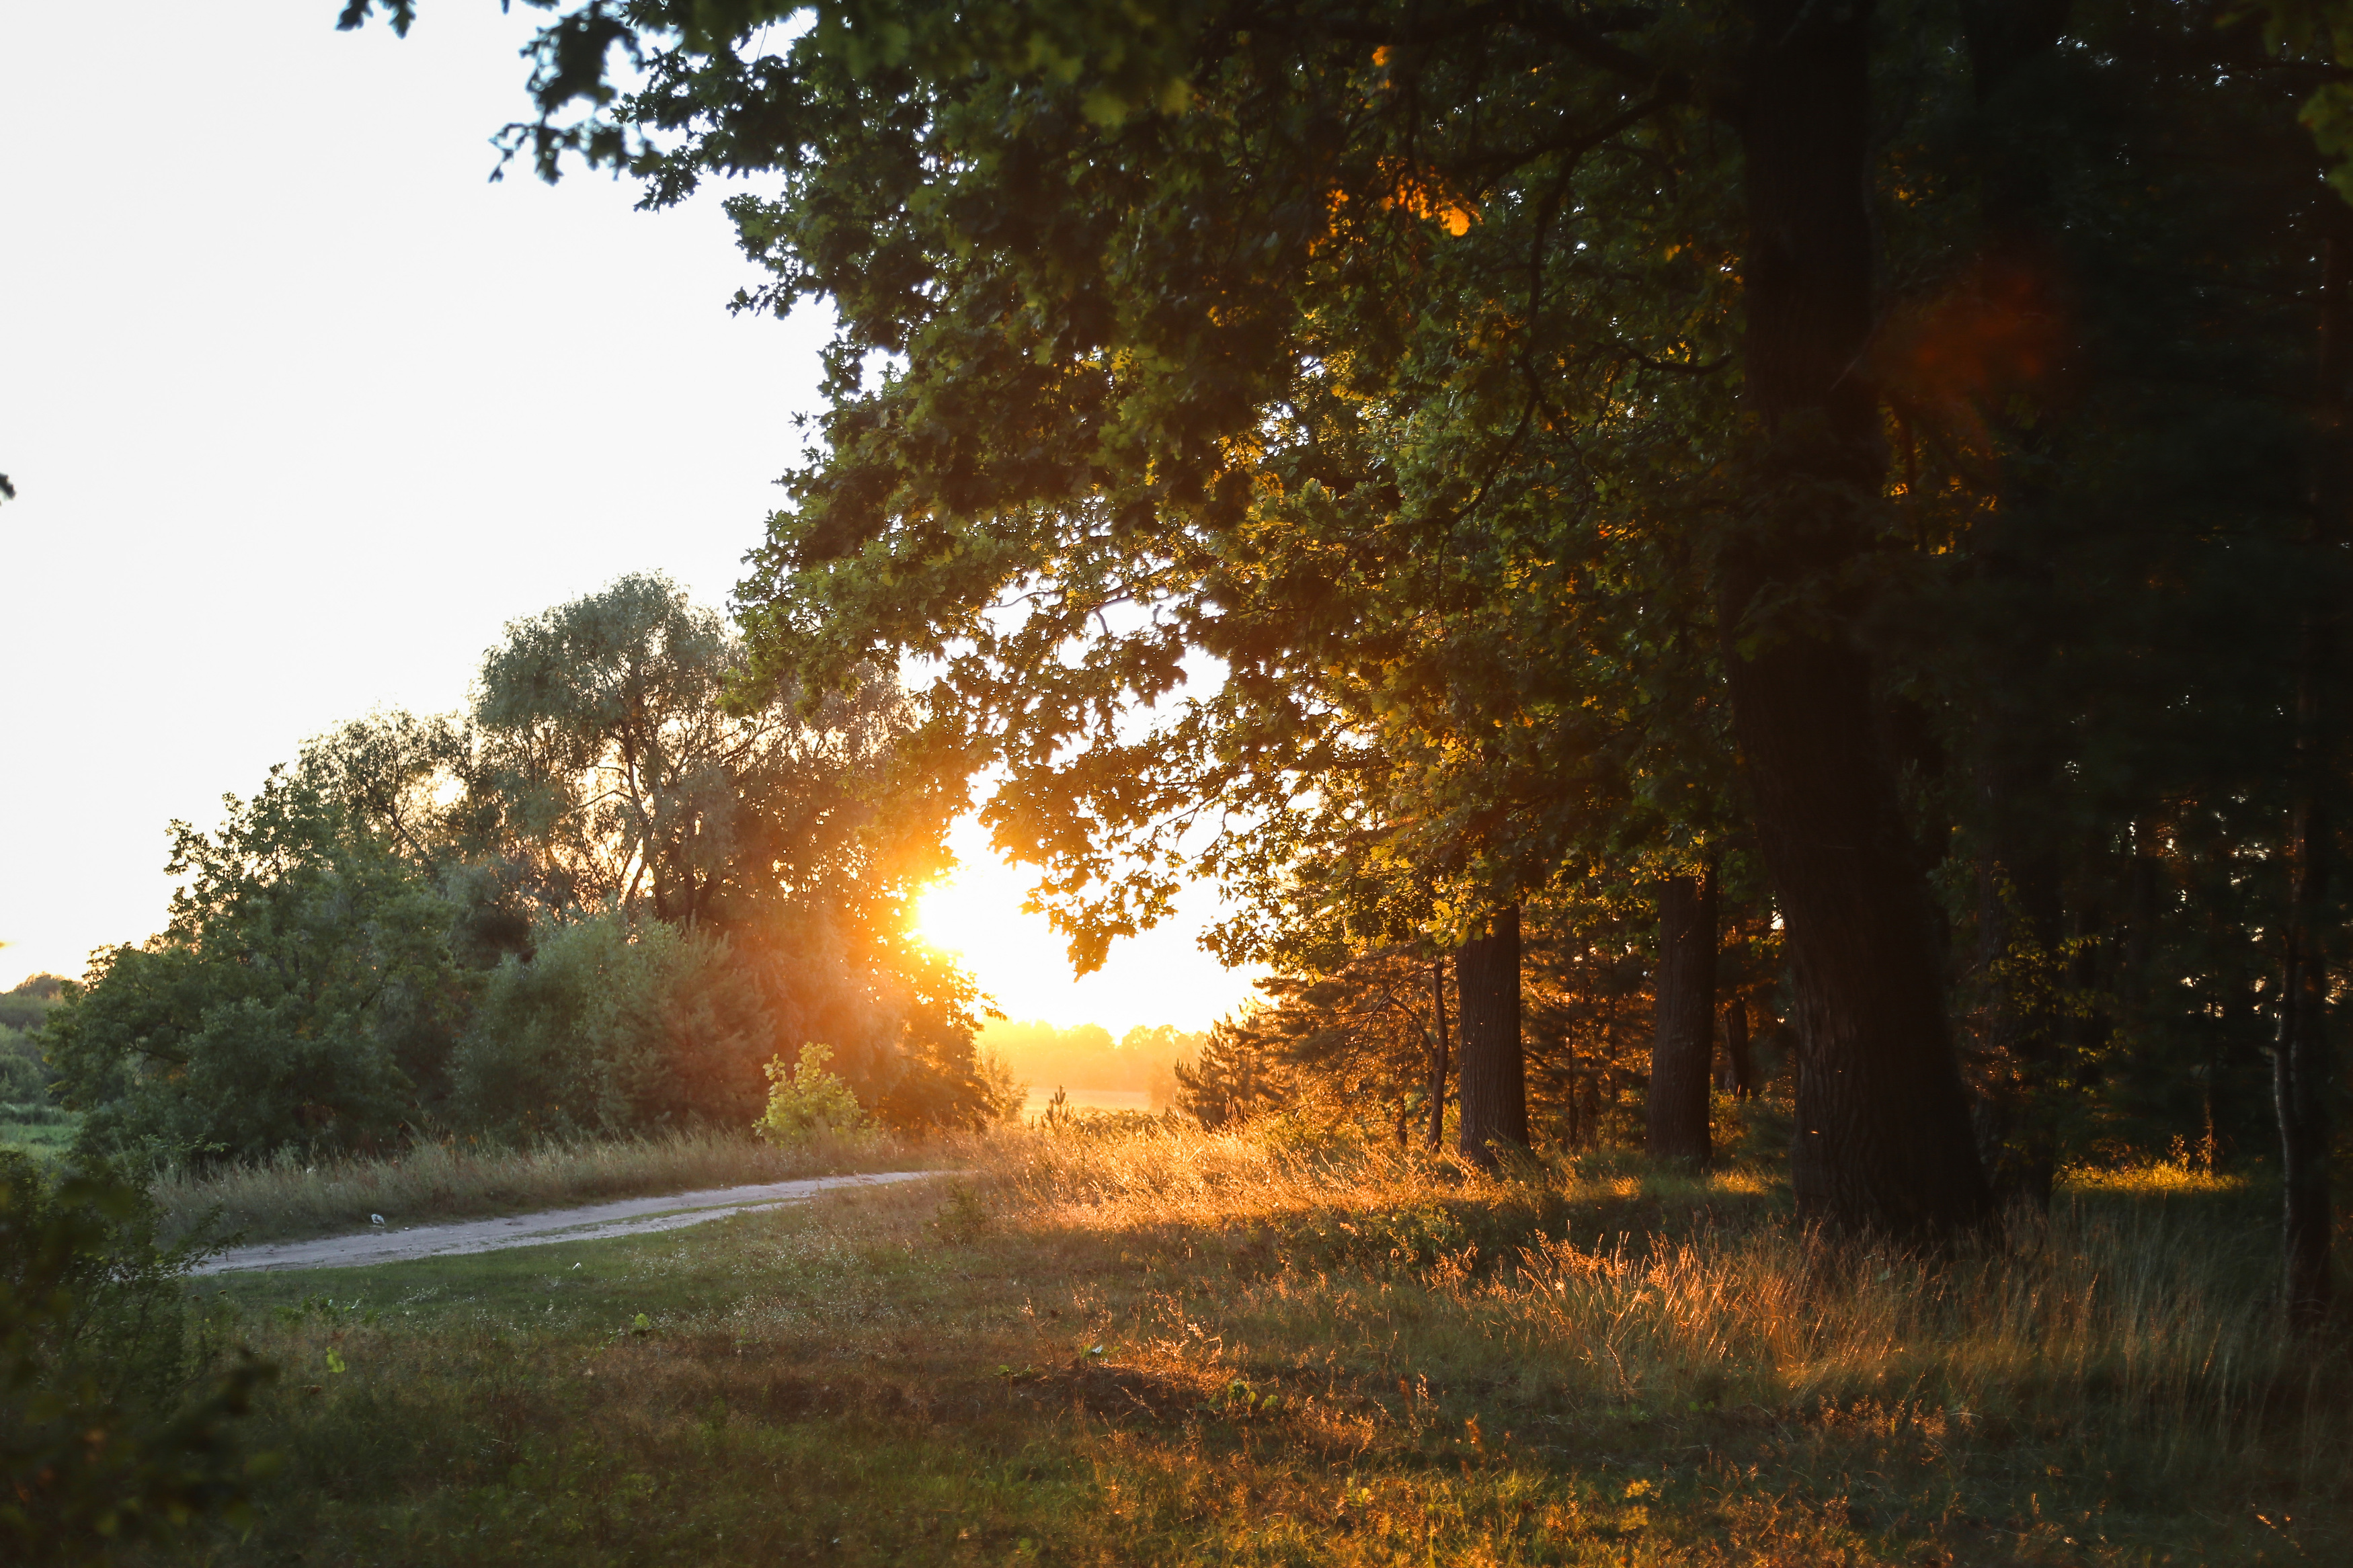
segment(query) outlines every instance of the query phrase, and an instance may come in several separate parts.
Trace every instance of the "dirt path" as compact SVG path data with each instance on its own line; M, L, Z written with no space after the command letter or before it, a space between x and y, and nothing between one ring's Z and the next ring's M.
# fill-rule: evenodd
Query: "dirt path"
M944 1172L900 1172L871 1174L846 1174L684 1193L467 1222L375 1229L355 1235L239 1247L222 1253L193 1270L197 1274L362 1267L414 1258L610 1237L677 1228L732 1215L803 1202L820 1191L847 1186L877 1185L955 1173Z

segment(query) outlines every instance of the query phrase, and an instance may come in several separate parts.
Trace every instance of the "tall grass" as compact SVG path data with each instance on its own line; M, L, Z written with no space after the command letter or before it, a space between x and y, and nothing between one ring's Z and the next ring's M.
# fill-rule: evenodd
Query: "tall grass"
M310 1161L290 1151L266 1162L162 1173L153 1188L168 1235L182 1235L211 1216L224 1231L251 1241L306 1237L367 1227L375 1214L395 1226L790 1179L821 1173L924 1167L938 1152L889 1136L818 1136L784 1150L744 1134L701 1130L647 1138L550 1142L519 1149L449 1141L418 1143L394 1155Z
M1694 1175L1608 1154L1492 1173L1282 1123L1224 1134L1106 1118L942 1142L929 1152L960 1179L874 1190L663 1236L579 1244L558 1263L517 1253L430 1260L335 1278L234 1276L220 1286L261 1352L288 1370L264 1400L259 1441L289 1457L262 1503L255 1542L216 1558L533 1563L804 1561L883 1564L994 1561L1377 1564L1870 1564L2138 1568L2163 1562L2353 1561L2353 1389L2338 1341L2294 1345L2276 1333L2267 1200L2223 1184L2112 1173L1986 1250L1938 1258L1830 1240L1798 1225L1778 1176L1761 1167Z
M1797 1222L1778 1184L1750 1170L1697 1175L1609 1155L1495 1175L1393 1147L1169 1130L1145 1137L1017 1136L999 1141L997 1169L1008 1202L1076 1230L1123 1234L1242 1225L1262 1239L1252 1337L1343 1345L1368 1341L1367 1321L1395 1322L1401 1285L1424 1294L1412 1310L1425 1365L1576 1424L1722 1416L1770 1425L1794 1446L1866 1447L1923 1465L1965 1450L1978 1458L2031 1451L2053 1478L2083 1470L2116 1496L2353 1500L2353 1370L2343 1337L2299 1342L2282 1332L2268 1202L2242 1183L2161 1167L2063 1185L2048 1216L2015 1215L2006 1238L1957 1255L1930 1256L1827 1237Z

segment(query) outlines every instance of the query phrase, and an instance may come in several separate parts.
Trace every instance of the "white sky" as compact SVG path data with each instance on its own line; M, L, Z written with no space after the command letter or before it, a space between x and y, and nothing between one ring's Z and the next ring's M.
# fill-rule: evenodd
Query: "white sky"
M76 974L90 949L145 936L164 920L166 820L216 821L223 792L247 793L306 736L377 706L451 709L502 625L638 569L666 570L706 603L724 601L799 444L789 416L813 403L821 321L731 318L724 301L752 278L712 199L663 216L633 213L634 187L577 174L552 189L520 171L491 185L489 133L526 111L518 49L540 12L501 17L492 0L433 0L409 38L332 30L338 0L253 0L233 6L127 0L112 5L0 5L0 464L21 495L0 509L0 986L39 968ZM1190 919L1116 950L1106 972L1075 986L1041 918L1018 916L1019 875L974 866L954 904L1001 916L964 946L1008 1013L1062 1023L1206 1025L1249 993L1193 945Z

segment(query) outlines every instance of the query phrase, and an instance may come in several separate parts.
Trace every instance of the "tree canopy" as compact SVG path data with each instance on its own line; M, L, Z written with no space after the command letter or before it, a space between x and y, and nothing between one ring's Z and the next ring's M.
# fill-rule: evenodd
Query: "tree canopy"
M1578 910L1651 910L1661 980L1684 890L1736 867L1731 919L1779 969L1767 998L1793 1049L1799 1204L1830 1224L1934 1237L1980 1225L2100 1139L2256 1103L2266 1033L2295 1246L2326 1247L2332 965L2346 910L2337 858L2348 374L2341 7L2068 3L1570 5L1204 1L1167 7L640 3L551 5L532 81L541 113L505 142L551 177L573 156L633 173L656 207L723 179L742 246L770 275L743 309L832 308L826 407L740 595L754 671L812 697L893 656L931 660L921 723L943 771L1001 770L985 814L1002 845L1032 862L1079 962L1164 911L1180 869L1205 866L1247 900L1226 950L1277 959L1312 1012L1339 979L1461 950L1463 1142L1527 1133L1471 1092L1519 1063L1524 962ZM2305 1254L2291 1296L2326 1287Z
M975 1057L972 980L905 931L908 901L944 864L947 796L895 784L913 727L896 683L879 676L797 714L786 691L736 689L733 712L717 705L745 660L727 626L659 577L635 576L511 627L484 658L470 712L457 717L375 714L316 738L209 833L175 823L171 873L185 879L164 932L100 955L43 1033L90 1150L164 1162L263 1156L283 1146L359 1149L461 1128L511 1137L634 1131L703 1121L748 1127L766 1098L765 1063L818 1041L887 1119L913 1125L968 1123L1000 1112L1007 1093Z

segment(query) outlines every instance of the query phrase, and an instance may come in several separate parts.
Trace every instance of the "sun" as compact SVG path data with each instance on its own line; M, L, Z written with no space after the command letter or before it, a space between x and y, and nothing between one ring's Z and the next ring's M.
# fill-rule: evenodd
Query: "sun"
M934 883L917 896L910 922L911 932L930 946L944 952L962 954L971 951L975 931L983 930L992 915L1001 921L1007 911L996 906L995 900L978 893L963 876L956 876Z
M950 846L959 858L955 872L917 893L907 921L910 935L957 962L1006 1016L1053 1020L1063 1026L1093 1021L1122 1034L1131 1024L1200 1028L1251 997L1256 971L1223 971L1198 944L1201 917L1175 921L1115 944L1103 968L1082 978L1072 975L1066 940L1044 914L1022 909L1038 873L1001 860L976 821L967 816L951 830ZM1201 904L1215 908L1213 889L1198 893Z

